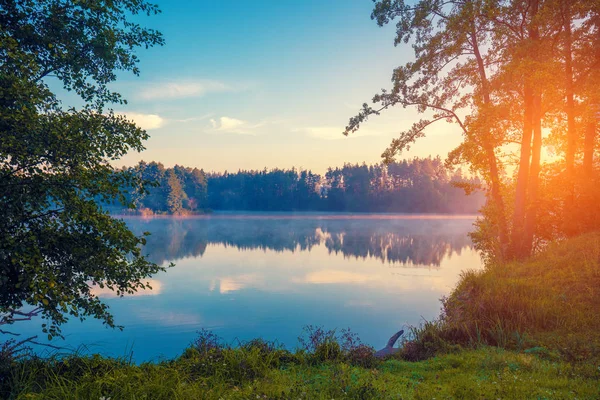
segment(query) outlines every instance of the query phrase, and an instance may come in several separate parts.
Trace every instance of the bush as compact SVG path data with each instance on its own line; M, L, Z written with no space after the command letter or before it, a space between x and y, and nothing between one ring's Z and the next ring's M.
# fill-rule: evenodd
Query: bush
M368 368L376 366L379 361L374 355L375 351L371 346L363 344L356 333L352 332L349 328L340 330L340 335L336 335L336 330L327 330L319 326L308 325L303 328L304 335L299 337L298 340L301 346L301 351L307 354L308 363L317 364L328 361L347 362L353 365Z

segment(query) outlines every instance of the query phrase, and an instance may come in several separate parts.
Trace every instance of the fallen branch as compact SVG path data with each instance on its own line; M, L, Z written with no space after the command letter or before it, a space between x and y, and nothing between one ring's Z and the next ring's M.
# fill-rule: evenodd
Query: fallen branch
M400 330L400 331L393 335L389 340L387 344L384 348L380 350L375 353L375 357L382 358L384 358L395 353L400 350L398 349L400 348L395 348L393 347L396 342L399 338L404 332L404 330Z

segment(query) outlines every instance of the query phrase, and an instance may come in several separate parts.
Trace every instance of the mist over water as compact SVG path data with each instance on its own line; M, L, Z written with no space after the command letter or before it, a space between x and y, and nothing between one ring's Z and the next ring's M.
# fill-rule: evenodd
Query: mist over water
M124 298L115 298L111 291L96 291L110 306L117 323L125 326L124 331L106 329L95 321L70 321L63 329L67 345L74 347L85 344L89 351L116 356L126 355L133 349L133 358L138 362L178 356L194 338L196 330L209 328L230 343L259 337L278 341L293 350L305 324L321 325L329 329L351 328L368 344L381 348L393 333L405 325L435 318L439 313L439 299L450 292L462 270L481 268L481 262L467 235L475 217L445 216L322 214L239 214L231 213L199 218L125 218L134 233L151 232L145 250L151 260L164 265L173 262L177 265L149 280L153 288ZM34 333L39 327L38 321L18 328Z
M131 218L125 219L132 230L138 234L151 231L147 246L149 258L158 264L190 257L201 257L206 251L207 246L220 244L240 251L261 249L279 252L288 251L293 252L310 251L315 247L324 246L330 253L357 258L377 258L383 262L398 263L416 266L439 266L443 258L471 246L471 242L466 234L471 228L474 219L469 216L424 216L368 214L321 214L317 213L295 214L258 213L254 214L219 214L215 216L199 218Z

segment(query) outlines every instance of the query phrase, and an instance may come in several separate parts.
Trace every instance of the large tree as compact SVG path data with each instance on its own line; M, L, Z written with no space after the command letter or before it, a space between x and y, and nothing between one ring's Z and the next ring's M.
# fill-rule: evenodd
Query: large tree
M401 0L383 0L376 3L371 17L381 26L397 20L394 45L412 43L415 59L395 69L392 75L392 88L374 96L373 103L380 106L375 107L364 104L358 115L350 119L345 134L356 131L369 117L393 106L414 107L420 112L429 114L429 118L422 119L399 135L382 155L385 162L392 162L397 154L410 148L411 143L423 136L430 125L440 121L456 123L461 129L465 139L463 143L451 156L452 161L469 159L474 170L483 175L489 184L490 206L493 210L492 229L498 239L492 246L500 256L506 253L509 239L504 199L502 195L501 165L496 152L504 137L500 123L502 111L493 95L490 80L490 67L497 62L498 54L488 47L490 40L490 21L487 15L496 7L494 2L468 1L422 0L414 4Z
M489 200L474 236L477 246L489 256L502 259L527 257L539 243L550 238L539 224L541 200L548 197L541 191L543 128L552 127L561 133L560 148L565 153L564 170L552 184L563 191L561 215L562 227L552 228L554 237L573 233L582 218L574 218L572 210L578 207L575 189L577 162L577 143L583 123L587 121L584 167L587 181L592 181L596 128L592 111L598 91L594 84L598 63L598 2L591 0L471 0L467 1L421 0L413 3L402 0L376 0L372 17L380 26L397 20L395 44L412 44L415 59L395 69L392 78L392 88L373 97L374 106L365 104L356 117L351 118L344 134L355 132L367 118L393 106L414 107L430 117L416 123L394 140L382 156L387 163L423 135L429 125L441 120L458 123L463 132L464 142L449 155L449 164L469 163L472 169L486 178ZM514 180L503 176L509 165L514 166ZM584 102L588 103L585 112L577 111Z
M135 15L152 15L160 12L156 6L141 0L0 0L0 326L39 314L49 321L42 329L51 336L60 334L60 326L70 315L81 318L92 316L111 326L116 325L107 307L94 293L93 285L111 289L122 295L148 286L146 278L162 269L144 258L141 249L144 239L133 234L122 221L113 218L99 206L96 200L125 200L123 188L137 185L135 175L113 169L110 163L131 150L141 151L148 134L133 123L113 113L109 106L125 102L120 95L110 90L108 84L115 81L118 71L129 71L138 74L136 48L163 44L161 34L132 22ZM77 108L63 106L58 94L71 90L80 97L83 105ZM63 86L58 92L51 90Z

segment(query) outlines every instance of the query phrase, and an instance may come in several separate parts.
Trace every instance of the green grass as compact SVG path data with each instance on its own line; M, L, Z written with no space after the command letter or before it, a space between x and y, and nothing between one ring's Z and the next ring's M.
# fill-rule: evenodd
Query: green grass
M455 399L466 398L489 399L600 399L600 323L597 315L600 310L600 234L591 234L551 246L543 253L527 262L490 266L480 272L466 272L454 292L443 302L443 312L439 320L426 323L412 330L412 340L406 343L396 359L381 361L374 358L371 350L346 331L339 335L313 327L307 327L302 351L290 352L259 340L234 348L222 346L214 335L203 331L197 341L177 359L160 363L136 365L128 361L75 355L42 359L31 357L17 361L5 360L0 369L0 398L19 399L336 399Z
M548 356L556 356L567 361L583 361L600 363L600 250L600 234L596 233L583 236L550 246L546 251L528 261L489 266L481 272L465 272L456 288L443 303L443 312L440 320L425 325L415 331L416 341L405 348L405 357L415 354L414 359L424 358L453 344L459 344L464 346L491 345L518 351L535 348ZM429 353L424 348L429 345Z
M329 399L333 398L366 399L378 398L387 399L509 398L522 399L592 399L600 397L599 372L598 367L545 360L531 354L520 354L490 347L484 347L477 350L468 350L455 354L447 354L416 363L398 360L390 360L380 363L374 368L364 368L337 361L327 361L314 365L304 362L283 363L277 367L260 366L248 374L239 371L248 367L244 364L261 363L256 357L236 350L235 363L211 368L213 373L204 375L201 363L206 360L195 353L168 363L135 365L97 357L21 363L14 373L17 380L10 398L23 399L288 399Z

